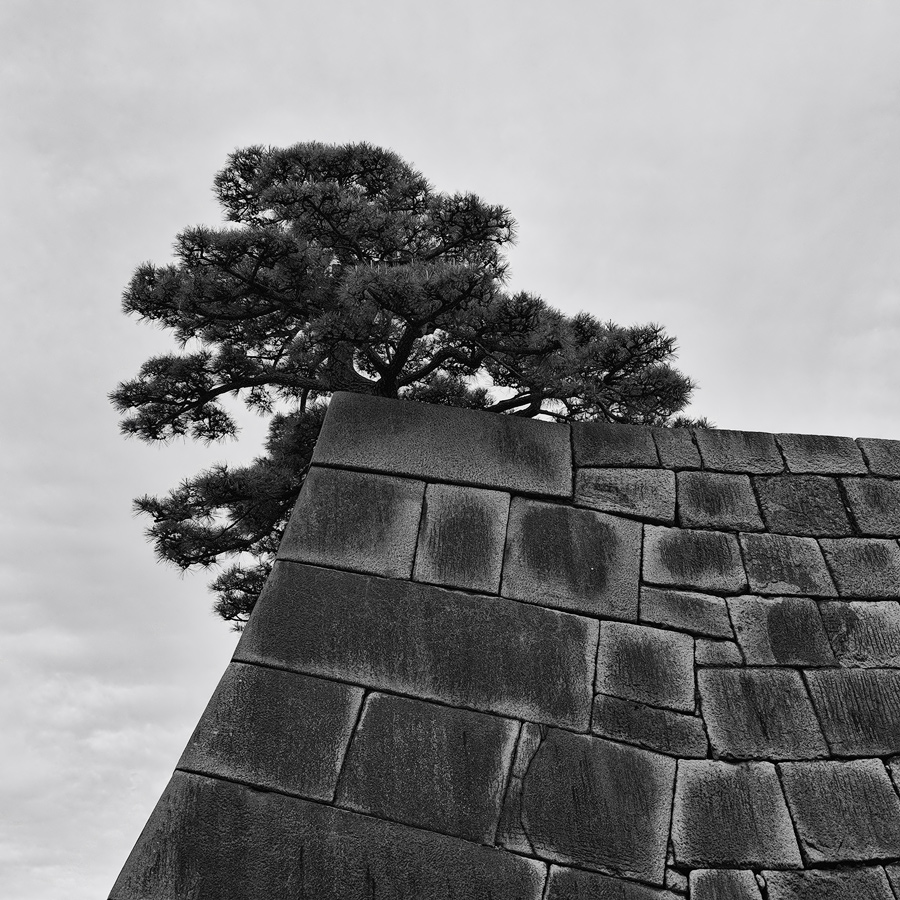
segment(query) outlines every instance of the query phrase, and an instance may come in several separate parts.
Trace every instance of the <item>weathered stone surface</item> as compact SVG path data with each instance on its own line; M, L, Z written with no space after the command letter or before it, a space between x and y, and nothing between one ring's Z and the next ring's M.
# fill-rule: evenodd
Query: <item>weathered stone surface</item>
M659 461L651 431L648 427L636 425L595 422L575 423L572 427L572 439L576 466L617 467L658 467Z
M700 469L701 461L698 449L693 439L692 429L681 427L673 428L655 427L651 429L662 466L673 469Z
M506 493L445 484L430 484L427 488L416 552L414 574L416 580L490 593L499 591L510 496Z
M717 596L692 592L642 587L640 594L640 621L669 626L681 630L710 637L725 638L733 638L733 633L725 600Z
M695 761L687 760L679 763L672 826L672 839L679 864L702 868L801 867L802 861L775 768L771 763L755 763L733 764L711 760Z
M615 618L637 620L641 524L629 520L611 517L594 511L532 501L516 497L511 504L501 593L505 596L544 605Z
M818 475L782 475L756 478L755 483L767 530L773 532L804 536L845 536L851 534L851 528L836 479Z
M712 669L701 669L697 674L704 718L713 748L724 758L741 759L807 759L828 756L828 750L801 678L796 671L772 669Z
M572 478L569 427L513 416L503 416L437 405L384 399L361 394L340 392L333 395L313 456L313 465L342 466L547 496L572 497Z
M688 877L675 869L667 866L665 877L665 887L677 892L676 896L686 894L688 890Z
M499 717L382 694L372 694L367 698L363 714L346 757L336 797L337 804L384 818L484 843L492 843L518 728L517 722Z
M687 530L657 526L644 526L643 579L654 584L731 592L738 592L746 586L746 579L735 535L722 532Z
M892 537L900 536L900 482L881 478L844 478L843 483L850 508L861 534L869 536L882 535Z
M806 676L812 700L833 754L843 756L882 756L894 753L900 748L900 670L840 669L809 671Z
M834 761L783 764L779 767L786 797L798 835L807 858L812 864L859 861L900 857L900 803L882 762L876 759L846 762Z
M695 643L695 661L697 666L740 666L745 662L737 644L733 642L698 638Z
M779 434L775 436L784 455L789 471L793 473L810 474L866 474L866 466L860 451L853 439L846 437L800 434Z
M550 869L549 885L546 900L679 900L678 895L671 892L608 876L575 869L565 868L553 865Z
M426 897L430 900L539 900L544 880L544 867L534 861L458 839L379 820L273 792L256 791L235 783L176 772L142 833L110 895L113 900L170 900L174 898L240 898L244 900L272 900L276 898L315 898L319 900L343 900L373 896L376 884L378 900L407 900Z
M885 866L885 872L892 888L894 892L895 896L900 896L900 864L894 864Z
M767 666L773 665L814 667L837 665L821 621L818 605L808 598L767 598L744 596L729 599L728 604L736 635L747 664Z
M762 873L768 883L768 900L894 900L884 871L878 867L814 870L801 873L780 871Z
M900 597L900 548L895 540L868 538L846 538L842 539L821 539L821 545L841 595L857 597Z
M855 442L862 450L870 472L874 475L893 477L900 477L900 441L883 439L867 438L860 438Z
M741 542L751 591L764 594L786 594L790 595L833 596L837 591L827 569L819 546L814 538L764 534L741 534Z
M550 728L528 762L524 764L525 777L517 793L511 783L506 802L516 810L504 816L499 837L502 844L523 850L522 841L540 858L592 868L658 885L663 883L675 766L675 760L647 751ZM503 830L511 820L521 823L511 842L506 840Z
M694 640L687 635L641 625L616 622L602 622L600 628L597 661L596 689L599 693L691 713L694 708Z
M684 471L677 474L678 513L679 524L684 527L700 527L730 530L754 531L763 530L763 524L748 475Z
M694 429L694 436L700 451L704 468L715 471L760 474L772 474L780 472L784 469L784 464L773 435L767 433L724 430Z
M575 504L600 511L627 515L658 522L673 523L675 516L675 476L673 472L665 469L608 469L582 468L577 470L575 486Z
M344 680L423 698L586 731L589 725L598 624L592 620L498 598L471 595L429 586L278 562L237 648L235 658Z
M836 601L820 603L822 620L835 654L841 665L851 667L900 667L900 605L895 601Z
M410 578L425 486L422 482L367 473L313 468L308 473L278 552L279 559L337 567L398 578Z
M761 894L753 871L721 869L695 869L690 874L690 900L761 900Z
M332 800L340 768L362 700L362 689L293 673L233 662L225 672L178 763L179 768L240 781L261 787L328 801Z
M495 841L516 852L534 855L534 849L522 819L522 807L521 802L524 789L524 780L528 773L535 755L546 738L549 728L526 721L522 723L509 776Z
M706 758L708 749L708 743L702 719L696 716L682 714L600 694L595 697L591 730L596 734L613 740L637 745L652 750L684 758Z

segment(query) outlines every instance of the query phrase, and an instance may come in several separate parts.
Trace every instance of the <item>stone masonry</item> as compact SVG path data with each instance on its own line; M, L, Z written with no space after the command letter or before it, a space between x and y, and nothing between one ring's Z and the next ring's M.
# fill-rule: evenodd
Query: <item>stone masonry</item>
M111 893L117 900L900 900L900 441L592 424L569 426L342 393L334 397L272 575L227 670Z

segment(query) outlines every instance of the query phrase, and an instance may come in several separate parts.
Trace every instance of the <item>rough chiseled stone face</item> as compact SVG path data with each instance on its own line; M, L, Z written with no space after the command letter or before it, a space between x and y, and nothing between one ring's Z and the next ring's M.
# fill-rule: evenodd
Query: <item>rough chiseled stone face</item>
M642 622L667 626L683 631L713 638L729 639L734 636L725 599L712 595L666 589L643 587L640 594L640 618Z
M595 697L591 731L599 736L683 758L703 758L707 756L708 743L702 719L698 716L684 714L614 697L599 694Z
M844 437L798 434L780 434L775 436L785 458L789 471L793 473L828 474L865 474L867 470L860 450L852 439Z
M818 543L813 538L771 534L742 534L741 541L750 588L753 593L822 596L835 596L836 589L826 566Z
M681 895L629 881L576 869L555 866L551 866L548 890L545 900L680 900Z
M598 469L589 468L577 470L574 501L576 505L604 512L615 513L650 521L673 523L675 516L675 476L671 471L659 469Z
M658 467L659 461L651 430L640 426L591 422L572 425L572 439L575 462L578 467L620 467L639 468Z
M814 870L806 872L763 872L767 884L769 900L893 900L893 895L884 871L880 868L868 867L828 870Z
M705 469L723 472L766 474L781 472L785 467L773 435L764 433L724 430L710 430L696 429L694 433Z
M820 603L822 621L836 656L842 666L853 667L880 668L900 667L900 604L896 601L835 601Z
M861 534L868 536L895 535L900 534L900 481L896 481L878 478L844 478L843 483L851 512Z
M840 596L877 598L888 597L900 597L900 548L895 540L867 538L845 538L841 539L822 540L821 545L833 573Z
M856 441L862 451L871 473L877 476L900 477L900 441L893 440L866 438L861 438Z
M802 536L845 536L851 534L851 528L836 479L817 475L781 475L768 477L756 477L755 482L766 527L771 532Z
M700 454L690 429L684 428L653 428L651 430L662 466L673 470L688 469L699 469L701 465Z
M720 869L698 869L691 872L690 879L690 895L693 900L761 900L761 894L755 875L752 871Z
M747 585L736 538L730 533L645 526L644 535L643 580L652 584L701 589L712 589L732 593L739 591Z
M687 528L699 527L725 530L756 531L764 529L749 477L745 475L685 471L679 472L677 477L679 524Z

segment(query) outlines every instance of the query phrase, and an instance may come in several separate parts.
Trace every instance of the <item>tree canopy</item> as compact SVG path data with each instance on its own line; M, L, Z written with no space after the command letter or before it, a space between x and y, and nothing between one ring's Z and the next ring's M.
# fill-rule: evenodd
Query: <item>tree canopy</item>
M122 382L109 396L122 417L121 431L153 443L183 436L209 442L235 436L237 423L221 402L229 394L271 420L264 453L247 466L221 464L188 479L164 497L141 496L134 505L153 520L148 532L160 557L182 568L223 566L212 584L218 615L239 624L247 618L261 590L304 477L330 393L340 390L558 420L669 424L688 401L694 384L672 365L676 344L658 324L620 326L583 313L568 317L534 294L506 291L507 263L503 250L515 240L516 225L509 211L470 194L443 194L395 153L365 144L335 146L305 142L286 149L256 146L235 151L215 178L214 189L225 214L225 227L189 227L177 236L172 264L140 264L123 294L123 311L172 330L178 351L147 359L135 378Z

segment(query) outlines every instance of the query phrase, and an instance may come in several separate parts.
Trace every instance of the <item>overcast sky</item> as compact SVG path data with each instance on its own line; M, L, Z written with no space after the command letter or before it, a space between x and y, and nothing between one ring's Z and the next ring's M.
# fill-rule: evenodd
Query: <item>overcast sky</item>
M150 447L120 438L105 394L152 353L170 349L168 337L120 314L120 293L138 262L167 262L175 234L187 225L221 221L210 188L228 153L241 145L364 140L395 149L445 191L471 191L510 208L519 222L520 241L511 254L512 288L531 290L570 314L582 309L623 324L659 320L680 341L679 365L701 386L691 411L727 428L900 438L900 5L894 2L633 0L579 2L310 2L6 0L0 8L0 152L6 184L0 213L3 311L0 339L0 591L0 893L7 900L76 900L105 897L163 787L234 647L235 636L211 613L206 574L185 577L156 563L130 507L134 495L163 492L213 460L247 461L258 449L263 426L252 422L238 443L212 447Z

